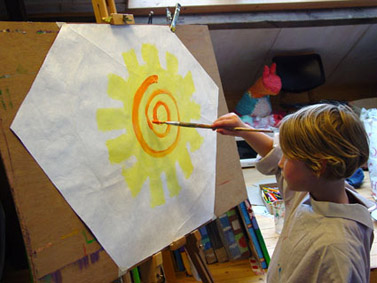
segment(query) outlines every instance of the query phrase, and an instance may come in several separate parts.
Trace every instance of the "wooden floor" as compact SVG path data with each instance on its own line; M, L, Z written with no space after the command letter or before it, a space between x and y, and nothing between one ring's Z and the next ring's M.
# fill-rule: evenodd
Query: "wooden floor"
M219 282L224 283L226 282L231 283L257 283L265 282L266 279L264 275L260 276L253 274L249 274L248 265L247 261L241 260L237 265L237 262L226 263L220 264L216 264L210 267L213 277L215 283ZM177 279L177 283L199 282L192 277L188 277L183 273L179 273ZM370 276L370 283L377 283L377 269L372 269Z
M256 275L252 269L248 260L237 260L233 261L224 263L217 263L208 265L210 271L214 280L214 282L218 283L219 282L246 283L265 282L265 275ZM177 274L177 283L198 282L195 278L191 276L189 277L183 272Z

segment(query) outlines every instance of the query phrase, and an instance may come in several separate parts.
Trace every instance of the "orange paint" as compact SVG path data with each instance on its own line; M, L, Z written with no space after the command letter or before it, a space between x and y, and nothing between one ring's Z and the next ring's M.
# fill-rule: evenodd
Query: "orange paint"
M162 107L164 108L166 113L167 113L167 119L165 120L169 121L171 118L170 111L166 103L162 102L163 101L158 101L155 105L153 109L153 118L154 120L158 120L158 110L161 106ZM150 124L152 127L153 129L153 124ZM149 119L148 122L150 122Z
M162 107L164 108L166 113L167 113L167 120L170 120L171 115L168 107L165 102L158 101L155 105L153 109L153 118L154 120L158 120L158 114L157 116L158 110L161 106ZM163 133L157 132L154 127L154 124L150 122L149 118L148 116L148 121L147 121L149 126L156 135L161 138L166 136L170 131L170 125L168 125ZM147 112L147 107L146 110Z
M162 133L155 130L153 121L150 120L148 115L148 111L151 103L154 98L158 95L167 95L170 99L174 103L178 117L178 120L180 120L179 117L178 106L176 101L173 95L167 90L163 90L157 89L159 90L154 91L149 98L146 104L145 110L145 114L147 118L147 122L149 127L156 135L157 136L161 138L166 136L170 131L171 126L167 125L165 132ZM153 109L153 120L158 121L159 119L157 116L159 107L164 107L165 111L167 115L167 121L171 120L171 114L168 106L165 102L161 101L157 101Z
M139 116L139 110L142 98L149 86L153 84L158 82L158 75L153 75L146 78L137 90L134 97L132 112L132 119L134 132L136 137L144 151L152 156L157 157L162 157L168 154L177 146L179 138L180 133L180 129L178 128L175 140L167 149L161 150L156 150L150 147L147 143L143 136L140 126ZM177 109L178 121L179 119L178 107L176 101L169 91L159 89L153 92L149 98L145 109L145 113L147 120L148 125L151 130L159 137L163 137L167 135L170 130L170 126L169 124L164 133L160 133L155 130L153 124L147 115L149 107L154 97L161 94L168 95L173 101ZM166 111L169 119L170 117L170 112L167 105L163 102L159 101L154 107L153 112L153 119L158 121L157 115L157 111L160 106L164 107Z
M36 249L35 252L38 253L39 253L48 248L52 246L53 244L50 242L48 243L44 246Z

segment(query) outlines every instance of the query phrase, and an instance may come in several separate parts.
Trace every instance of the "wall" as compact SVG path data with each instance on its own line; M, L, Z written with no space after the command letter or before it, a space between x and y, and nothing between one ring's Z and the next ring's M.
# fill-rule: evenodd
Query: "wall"
M348 101L366 97L377 97L377 24L362 24L357 25L281 28L263 28L211 30L211 36L221 77L225 95L229 109L232 110L246 89L253 84L260 75L265 64L270 64L273 56L281 53L314 52L321 55L327 82L309 93L291 94L280 94L272 100L274 104L278 103L314 102L323 99L346 100Z

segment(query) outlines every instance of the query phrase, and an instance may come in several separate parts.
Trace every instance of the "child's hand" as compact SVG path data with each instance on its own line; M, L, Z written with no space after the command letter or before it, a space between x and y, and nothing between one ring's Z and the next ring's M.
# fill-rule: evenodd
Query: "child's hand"
M216 130L219 133L225 135L238 136L242 133L238 131L233 131L228 128L241 127L247 127L249 126L244 123L243 123L239 117L234 113L229 113L222 116L215 121L212 125Z

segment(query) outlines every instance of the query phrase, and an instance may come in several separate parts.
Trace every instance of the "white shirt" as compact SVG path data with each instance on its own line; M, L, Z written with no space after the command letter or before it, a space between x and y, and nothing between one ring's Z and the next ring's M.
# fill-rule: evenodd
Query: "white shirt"
M341 204L329 202L316 201L306 192L299 192L287 191L283 178L277 165L281 155L280 147L276 147L266 156L257 163L257 169L264 174L275 174L284 199L286 208L284 226L272 256L267 275L267 281L272 283L279 282L287 283L300 282L348 282L352 283L363 282L369 282L370 266L370 249L373 242L373 223L369 212L358 193L346 188L351 204Z

